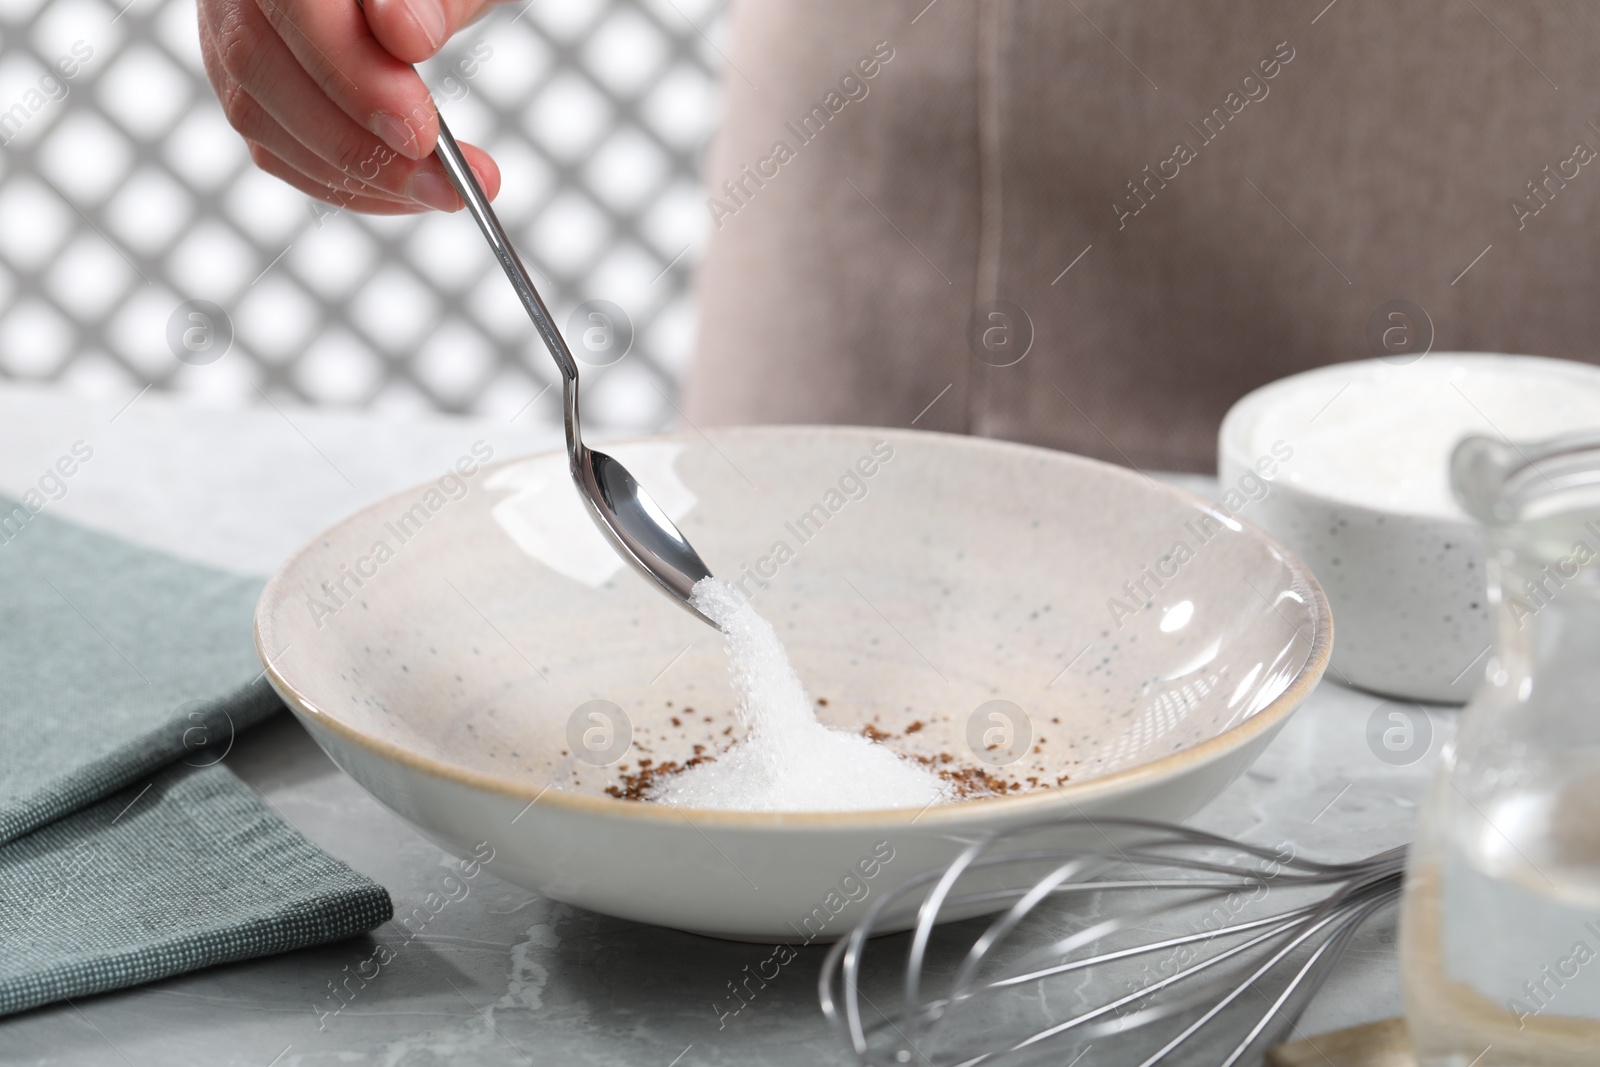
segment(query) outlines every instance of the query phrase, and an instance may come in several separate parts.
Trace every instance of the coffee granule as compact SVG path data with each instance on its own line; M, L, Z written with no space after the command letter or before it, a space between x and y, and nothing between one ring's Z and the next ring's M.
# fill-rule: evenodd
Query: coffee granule
M955 757L948 751L930 755L914 755L907 757L929 768L941 779L950 784L956 801L1017 794L1049 786L1050 782L1032 774L1022 781L1013 781L980 767L955 765ZM684 761L668 760L658 764L649 758L639 758L637 774L628 774L629 764L618 764L617 769L622 772L620 783L605 787L605 793L619 799L644 802L653 801L655 793L667 780L693 767L716 760L716 756L708 753L706 744L696 743L693 747L694 756ZM867 722L860 732L873 741L880 743L893 738L893 734ZM927 724L918 718L902 731L907 736L922 731ZM1055 778L1054 785L1059 786L1069 781L1070 775L1064 773ZM732 725L721 731L725 737L733 733ZM680 718L672 717L674 727L682 727ZM827 699L817 698L816 704L827 707ZM694 708L684 708L684 714L692 713ZM713 722L712 716L704 716L705 722Z
M715 756L697 755L682 762L668 760L658 765L642 760L639 773L631 775L623 774L620 785L612 785L605 788L606 794L620 799L634 801L648 801L661 781L695 766L712 761Z

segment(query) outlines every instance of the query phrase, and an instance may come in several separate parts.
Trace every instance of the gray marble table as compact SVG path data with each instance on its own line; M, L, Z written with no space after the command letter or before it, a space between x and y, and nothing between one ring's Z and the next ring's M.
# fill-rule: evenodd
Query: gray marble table
M0 1063L19 1064L239 1065L243 1067L452 1063L679 1066L849 1063L817 1009L815 980L823 949L809 949L736 1014L727 1013L727 984L771 950L633 924L544 899L485 871L414 938L392 923L359 940L219 968L0 1020ZM208 411L151 395L91 402L44 390L0 386L0 491L17 495L77 439L93 442L95 454L52 509L58 515L210 564L263 574L321 527L371 500L441 472L471 441L483 439L502 457L556 445L548 435L484 421L260 410L243 413ZM1199 816L1199 825L1267 845L1289 842L1302 854L1348 859L1405 841L1441 746L1455 726L1453 709L1423 712L1432 739L1404 763L1368 744L1369 724L1390 714L1382 698L1325 681L1247 774ZM451 861L337 770L287 714L240 738L227 763L316 844L386 886L403 913L439 887ZM1399 1013L1393 915L1370 924L1300 1023L1308 1035ZM347 1002L332 992L381 942L395 946L394 961Z

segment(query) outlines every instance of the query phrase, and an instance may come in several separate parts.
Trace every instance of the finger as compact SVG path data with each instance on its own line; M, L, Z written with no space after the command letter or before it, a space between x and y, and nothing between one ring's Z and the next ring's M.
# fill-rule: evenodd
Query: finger
M424 159L432 150L437 131L437 116L432 98L416 70L379 44L355 0L255 0L256 6L321 92L352 120L408 159ZM415 0L421 4L438 0Z
M327 203L363 213L385 215L413 214L427 209L413 201L399 200L383 197L353 194L312 178L261 145L252 143L250 149L252 159L260 169L286 182L307 195Z
M259 147L288 165L312 181L338 191L345 197L356 196L380 199L417 208L424 206L411 197L398 196L340 173L301 144L267 116L264 121L264 128L271 131L271 135L263 139L246 141L252 148Z
M263 147L275 157L314 181L342 189L349 195L376 196L402 202L414 202L412 198L374 188L356 178L341 174L305 146L267 113L253 97L223 68L214 37L210 32L202 10L200 39L203 61L231 125L244 136L249 145Z
M411 195L399 195L340 171L308 149L244 94L244 99L236 102L233 108L238 115L253 107L253 114L240 123L248 140L319 187L334 189L341 197L384 200L408 210L435 209L454 212L464 205L440 167L439 173L424 171L413 176ZM486 153L471 144L460 144L461 149L485 194L492 199L499 191L501 179L497 166Z
M222 98L231 124L249 140L261 142L281 155L277 127L281 127L344 176L388 193L408 197L440 210L453 210L460 205L436 159L416 161L402 157L385 143L357 125L327 98L252 2L228 11L211 44L230 83ZM489 168L480 173L498 191L498 169Z
M228 85L221 95L227 119L248 140L265 143L281 156L282 145L274 140L276 126L289 131L298 141L343 174L396 195L409 196L407 184L419 166L361 128L330 101L296 59L292 52L253 1L226 7L218 25L212 27L207 47L213 48Z
M364 0L364 15L373 37L389 53L407 63L417 63L435 55L451 35L495 5L487 0Z
M457 142L459 147L485 196L492 201L498 194L502 180L497 164L487 152L472 144L464 142ZM463 206L458 195L454 194L454 186L451 184L451 192L456 198L456 204L448 210L453 210Z
M256 122L244 123L257 136L249 139L253 154L257 148L320 189L333 190L338 198L387 201L396 206L394 210L415 211L429 207L449 211L459 210L462 204L442 172L437 179L440 185L425 204L414 197L396 195L339 172L305 147L263 111ZM501 182L499 171L492 159L474 145L462 144L461 148L486 195L492 198L498 193ZM283 178L279 171L262 166L270 173ZM307 188L301 181L294 181L297 188ZM434 175L422 175L431 182ZM355 210L369 210L358 206Z

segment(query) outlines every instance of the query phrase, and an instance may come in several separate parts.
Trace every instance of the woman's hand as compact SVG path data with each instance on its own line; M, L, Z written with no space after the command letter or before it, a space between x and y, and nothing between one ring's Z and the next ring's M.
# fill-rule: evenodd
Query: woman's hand
M366 0L365 10L354 0L199 0L199 31L206 70L231 125L245 138L256 165L312 196L353 210L382 214L410 213L428 209L455 210L462 204L432 153L439 127L429 91L411 65L434 55L452 33L491 6L488 0ZM496 196L501 181L495 164L481 149L461 146L487 195Z

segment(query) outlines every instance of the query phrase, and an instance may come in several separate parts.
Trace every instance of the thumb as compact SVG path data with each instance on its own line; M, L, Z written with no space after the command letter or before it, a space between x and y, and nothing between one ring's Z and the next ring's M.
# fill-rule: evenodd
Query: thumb
M493 6L492 0L365 0L363 5L367 22L374 37L390 54L406 63L417 63L434 56L455 32Z

